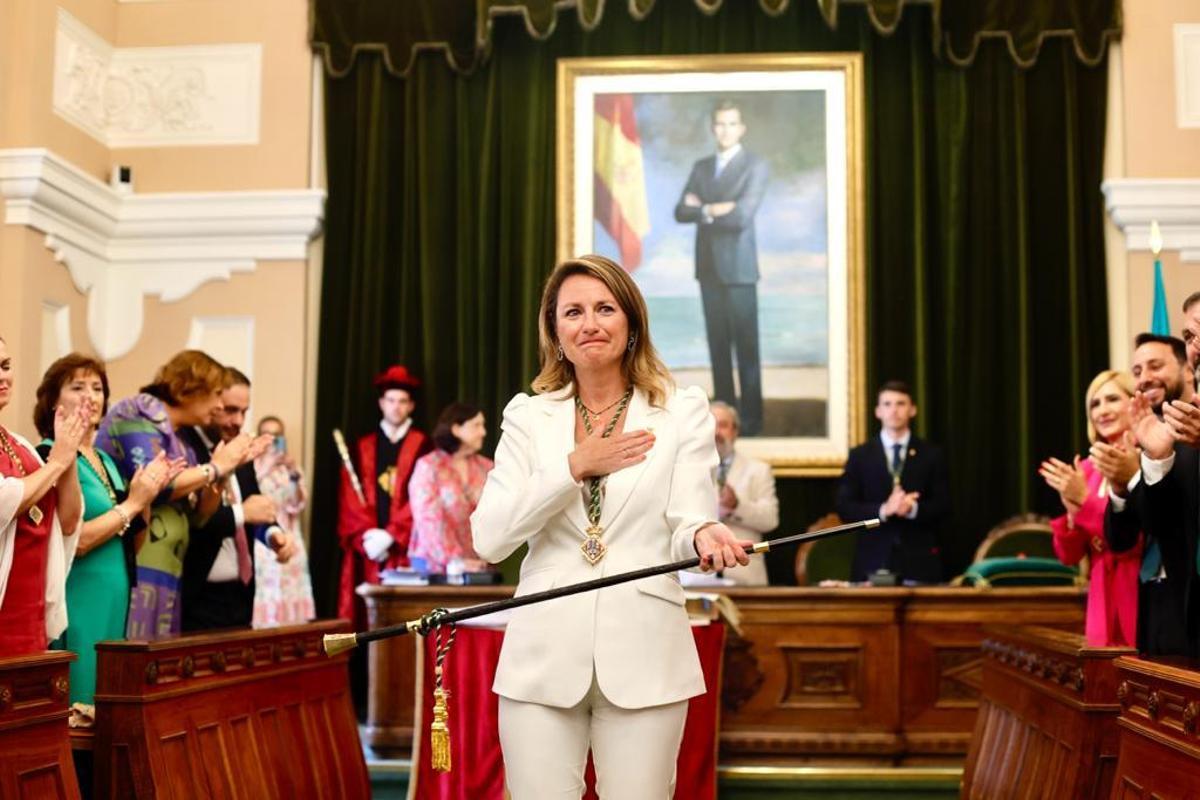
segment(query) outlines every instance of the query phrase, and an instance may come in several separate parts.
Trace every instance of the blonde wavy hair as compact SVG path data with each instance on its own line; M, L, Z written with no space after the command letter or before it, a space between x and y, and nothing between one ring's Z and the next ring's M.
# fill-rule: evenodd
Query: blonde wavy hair
M557 391L575 382L574 367L570 360L558 358L559 342L556 331L557 299L563 282L571 276L580 275L594 278L605 284L627 317L630 335L636 338L632 349L627 348L621 364L624 377L634 386L646 394L652 406L663 407L675 382L650 341L647 309L643 296L635 283L620 265L601 255L590 254L567 260L558 264L546 281L539 310L539 345L540 371L531 384L537 394Z
M1091 418L1091 404L1094 397L1106 383L1113 382L1128 397L1132 398L1135 393L1135 386L1132 376L1127 372L1109 369L1102 371L1093 378L1089 385L1085 394L1085 417L1087 421L1087 427L1089 442L1095 443L1099 435Z

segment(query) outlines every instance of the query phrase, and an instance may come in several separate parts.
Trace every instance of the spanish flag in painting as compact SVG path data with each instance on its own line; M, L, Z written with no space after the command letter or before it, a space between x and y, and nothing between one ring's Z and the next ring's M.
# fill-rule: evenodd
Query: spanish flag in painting
M594 217L614 239L619 246L622 263L627 271L632 271L639 266L642 256L642 241L650 229L643 166L642 149L635 116L633 94L603 94L595 96Z

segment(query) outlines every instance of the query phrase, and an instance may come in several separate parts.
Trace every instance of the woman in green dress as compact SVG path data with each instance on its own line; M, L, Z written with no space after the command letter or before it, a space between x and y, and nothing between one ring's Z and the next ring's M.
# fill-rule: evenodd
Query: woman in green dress
M171 462L162 453L134 475L127 486L111 457L93 447L98 423L107 410L109 391L104 364L94 359L74 353L55 361L46 372L38 389L33 422L44 439L39 449L48 452L52 444L55 410L60 406L69 412L89 400L93 411L92 427L82 441L77 458L78 474L84 498L83 524L74 563L67 579L66 594L69 627L56 644L77 654L77 658L70 666L70 701L92 706L96 680L96 642L124 638L133 569L133 540L143 526L146 509L182 467Z

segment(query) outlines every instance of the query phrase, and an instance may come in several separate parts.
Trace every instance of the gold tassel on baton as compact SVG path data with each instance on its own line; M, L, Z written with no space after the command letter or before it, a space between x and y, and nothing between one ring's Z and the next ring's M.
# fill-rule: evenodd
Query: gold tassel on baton
M431 766L435 771L450 772L452 763L450 737L448 722L448 700L449 692L444 688L443 681L445 661L456 636L456 626L451 621L446 641L442 641L443 628L439 627L434 632L436 648L435 665L435 687L434 692L433 719L431 723Z

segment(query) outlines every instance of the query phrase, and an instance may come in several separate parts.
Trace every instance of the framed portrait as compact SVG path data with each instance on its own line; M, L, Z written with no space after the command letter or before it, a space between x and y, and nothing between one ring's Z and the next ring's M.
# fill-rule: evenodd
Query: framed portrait
M858 53L587 58L559 60L557 78L557 242L559 259L590 252L612 257L630 273L647 299L652 341L680 386L697 385L737 409L741 424L740 450L771 463L778 475L838 475L850 448L861 439L865 418L864 364L862 59Z

